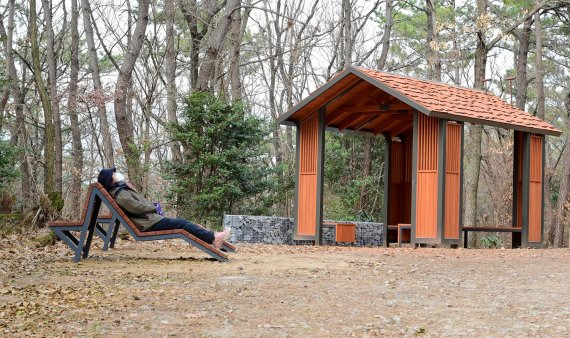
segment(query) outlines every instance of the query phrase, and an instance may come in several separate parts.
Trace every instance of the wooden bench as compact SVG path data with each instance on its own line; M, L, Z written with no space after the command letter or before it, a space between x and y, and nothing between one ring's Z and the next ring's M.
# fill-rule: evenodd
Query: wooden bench
M123 225L135 240L142 241L161 240L179 238L184 240L219 261L228 261L228 257L220 250L182 229L141 232L100 183L93 183L89 187L81 221L71 222L51 222L47 224L55 234L75 252L74 262L79 262L82 257L87 259L94 233L103 239L105 251L109 246L113 249L120 225ZM98 216L102 203L111 211L111 215ZM231 244L224 241L222 248L226 251L235 252L235 247ZM79 238L75 237L71 232L80 231ZM105 230L100 224L108 223L109 227Z
M401 247L403 237L407 238L406 239L408 243L411 243L411 224L407 224L399 223L397 226L398 233L397 242L398 246ZM405 237L403 231L404 232L405 229L407 233Z
M336 243L353 243L356 241L355 236L355 223L331 222L325 222L321 224L324 227L332 227L333 233L333 241Z
M478 226L465 226L461 228L464 233L464 248L468 248L468 232L472 231L487 232L505 232L518 233L522 233L522 228L518 227L498 227Z

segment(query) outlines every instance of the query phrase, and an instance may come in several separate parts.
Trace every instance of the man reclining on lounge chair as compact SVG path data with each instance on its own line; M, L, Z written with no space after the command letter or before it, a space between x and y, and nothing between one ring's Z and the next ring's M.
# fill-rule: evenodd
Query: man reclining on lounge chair
M102 169L98 176L98 182L103 185L119 205L128 215L140 231L155 231L181 229L185 230L208 244L212 244L219 249L224 241L229 237L230 230L227 229L222 232L212 232L184 219L164 217L157 212L157 206L148 201L127 182L122 174L116 172L115 168L109 169Z

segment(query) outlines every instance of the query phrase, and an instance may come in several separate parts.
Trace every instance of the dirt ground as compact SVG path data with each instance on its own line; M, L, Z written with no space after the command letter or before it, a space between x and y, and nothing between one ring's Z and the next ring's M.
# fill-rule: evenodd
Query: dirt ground
M104 253L99 248L92 251L93 257L78 264L71 263L72 253L61 243L37 250L31 243L21 244L21 237L0 240L0 336L227 336L413 336L417 335L434 336L570 336L570 249L546 250L504 250L316 247L298 246L238 245L239 252L231 255L231 263L217 263L181 241L142 243L124 240L117 243L117 248Z

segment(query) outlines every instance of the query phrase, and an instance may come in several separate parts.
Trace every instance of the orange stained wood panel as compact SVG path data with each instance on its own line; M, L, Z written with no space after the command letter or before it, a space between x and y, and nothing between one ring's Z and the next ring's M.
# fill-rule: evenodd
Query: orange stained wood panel
M416 238L428 238L433 239L437 237L437 211L438 189L438 155L439 119L418 113L418 126L417 167L416 206L416 218L415 226Z
M444 239L459 239L460 194L461 155L462 125L455 123L448 123L446 133L446 143L445 194Z
M542 221L542 175L543 165L542 142L543 140L541 136L530 135L530 150L529 201L529 223L527 240L530 242L541 242L542 233L541 229Z
M318 150L318 112L315 113L301 122L299 130L300 149L299 160L299 176L297 216L297 235L302 236L314 236L316 228L317 196L317 172Z
M355 242L355 224L353 223L337 223L336 226L336 232L335 234L336 242L352 243Z

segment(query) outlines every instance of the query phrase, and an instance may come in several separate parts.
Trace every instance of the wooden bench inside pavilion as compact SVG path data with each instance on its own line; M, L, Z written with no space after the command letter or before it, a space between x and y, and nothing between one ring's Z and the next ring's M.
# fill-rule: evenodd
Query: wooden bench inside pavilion
M413 245L425 244L458 246L470 231L512 232L514 247L541 247L543 238L544 162L544 142L546 135L559 136L561 132L550 124L509 104L488 92L377 71L360 67L348 67L278 118L278 123L296 126L296 162L294 239L299 240L311 240L320 245L322 240L323 216L323 175L325 140L325 131L372 135L385 138L384 208L383 229L384 245L394 242L409 242ZM513 171L513 212L511 225L487 227L463 224L463 182L464 122L499 127L513 131L514 148Z

